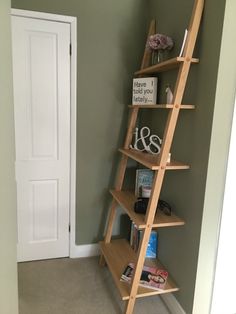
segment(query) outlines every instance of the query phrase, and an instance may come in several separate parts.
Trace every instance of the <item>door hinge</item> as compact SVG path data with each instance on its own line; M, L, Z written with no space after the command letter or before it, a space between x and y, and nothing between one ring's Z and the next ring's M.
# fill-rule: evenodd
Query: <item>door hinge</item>
M72 45L70 43L69 48L69 53L71 57L72 54Z
M71 225L69 223L68 229L70 233L71 230Z

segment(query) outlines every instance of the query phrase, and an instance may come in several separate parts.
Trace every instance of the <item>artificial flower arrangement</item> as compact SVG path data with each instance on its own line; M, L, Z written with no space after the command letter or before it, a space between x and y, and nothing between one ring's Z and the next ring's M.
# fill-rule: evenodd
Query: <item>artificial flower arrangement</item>
M147 47L153 51L154 52L158 52L157 56L158 58L158 62L162 61L161 58L161 54L166 50L170 50L173 48L174 44L172 38L166 35L160 34L156 33L158 34L151 35L148 39L147 43ZM155 54L154 55L155 57Z

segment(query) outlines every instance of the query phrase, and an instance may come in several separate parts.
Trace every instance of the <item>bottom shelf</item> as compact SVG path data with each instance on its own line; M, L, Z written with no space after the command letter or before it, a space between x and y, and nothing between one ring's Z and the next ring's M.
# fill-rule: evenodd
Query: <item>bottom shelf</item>
M130 292L130 284L125 282L121 282L120 279L121 275L128 263L135 262L136 258L136 253L132 249L126 239L120 239L118 240L114 240L110 243L106 244L104 242L100 242L100 247L114 280L123 300L128 300ZM138 289L137 298L149 296L166 293L173 292L179 290L179 289L172 280L169 275L166 285L164 290L160 291L150 289L140 286ZM157 260L146 259L145 265L152 266L156 266L160 268L165 269L161 263Z

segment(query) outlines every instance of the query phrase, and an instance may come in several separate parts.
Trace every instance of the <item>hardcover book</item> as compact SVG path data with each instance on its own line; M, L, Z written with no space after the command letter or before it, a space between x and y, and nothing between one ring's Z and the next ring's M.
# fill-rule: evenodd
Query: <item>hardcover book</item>
M135 192L135 194L137 197L141 197L142 195L142 186L148 187L152 187L153 180L154 176L154 172L152 170L148 169L137 169L136 172Z

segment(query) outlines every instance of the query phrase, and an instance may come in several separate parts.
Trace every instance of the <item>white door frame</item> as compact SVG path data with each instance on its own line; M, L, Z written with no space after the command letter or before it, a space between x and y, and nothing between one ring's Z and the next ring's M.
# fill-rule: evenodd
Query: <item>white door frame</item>
M77 18L69 16L58 15L47 13L32 11L15 9L11 9L11 15L32 18L37 19L61 22L70 24L71 44L71 49L70 80L70 97L71 95L70 104L71 105L70 112L71 125L70 146L70 237L70 245L69 256L72 257L76 246L75 243L75 226L76 204L76 139L77 107Z

